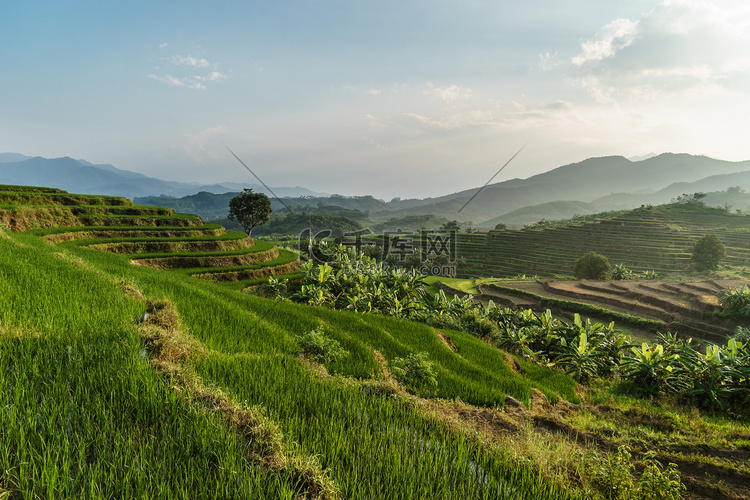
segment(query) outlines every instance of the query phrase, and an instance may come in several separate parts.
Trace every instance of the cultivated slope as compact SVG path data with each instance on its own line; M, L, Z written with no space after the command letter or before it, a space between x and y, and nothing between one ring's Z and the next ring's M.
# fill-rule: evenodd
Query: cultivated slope
M588 222L554 227L527 229L515 231L492 231L488 234L461 234L459 240L459 256L466 260L458 268L459 275L467 277L478 276L511 277L521 274L549 277L572 276L574 261L586 252L593 251L606 255L612 265L622 264L634 271L654 271L663 275L689 272L693 244L706 233L715 233L727 246L727 257L723 263L743 273L750 264L750 217L694 204L673 204L661 206L640 208L611 218Z
M228 232L219 225L205 225L198 216L175 213L173 209L136 205L124 198L90 195L70 194L58 189L12 186L0 186L0 223L13 230L25 230L33 228L49 228L35 233L42 234L48 242L76 241L76 245L128 255L132 263L166 269L178 269L183 273L216 282L231 282L231 286L240 289L260 279L295 272L299 267L294 253L264 242L256 242L239 232Z
M16 227L84 223L73 207L96 207L101 222L118 216L104 207L127 207L136 226L79 226L0 234L0 299L8 306L0 310L0 386L9 388L7 410L0 412L0 496L20 497L335 498L501 498L511 494L527 498L565 498L578 496L555 475L540 475L532 466L477 435L475 426L458 415L491 412L498 418L508 395L522 402L580 401L570 377L521 362L513 362L526 376L518 375L506 363L507 355L469 335L458 332L438 333L425 325L378 316L331 311L242 294L184 274L130 263L153 249L237 245L238 256L253 248L244 237L200 224L199 220L125 203L94 204L91 198L44 190L33 192L45 203L62 199L82 205L59 204L60 221L21 192L6 189L6 202L14 191L23 203L3 215ZM393 359L423 352L435 363L438 383L434 397L456 401L450 405L408 395L388 374ZM317 362L299 357L298 336L318 328L349 352L343 359ZM211 266L224 257L203 251L199 254L147 256L155 267L170 267L177 258ZM155 226L156 217L191 222L185 225ZM22 214L35 214L37 218L21 219Z

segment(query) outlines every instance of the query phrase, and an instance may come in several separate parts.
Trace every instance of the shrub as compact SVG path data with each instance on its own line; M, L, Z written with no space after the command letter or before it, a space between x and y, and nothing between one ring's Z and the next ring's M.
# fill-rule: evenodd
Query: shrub
M743 286L729 290L721 294L719 298L720 303L724 308L720 315L740 321L750 321L750 288L744 284Z
M588 252L577 260L574 264L573 271L576 276L583 279L587 279L604 280L609 272L611 267L607 258L604 256L595 252Z
M726 256L726 250L725 246L715 234L707 234L697 241L694 246L691 260L698 271L711 270L716 268L721 260Z
M500 333L497 323L486 317L486 316L479 308L466 312L457 318L459 326L458 329L476 336L483 339L490 340L495 340L499 337Z
M289 280L287 279L280 280L275 277L269 277L267 281L261 288L268 296L278 298L283 298L286 293Z
M640 348L631 347L631 352L624 355L622 359L621 369L622 377L633 383L636 392L647 397L656 396L662 393L670 393L679 394L688 390L690 383L681 371L674 369L679 366L680 355L668 344L666 351L662 344L656 344L650 345L645 341Z
M750 329L741 327L743 326L738 326L736 329L735 334L729 337L737 342L741 342L746 343L750 342Z
M396 357L391 364L391 370L396 379L402 383L417 391L433 392L437 387L437 380L435 371L432 363L428 361L428 354L424 352L412 354L404 358Z
M303 355L321 362L335 362L349 354L337 341L324 335L321 328L318 328L298 337L297 340Z
M686 491L686 487L682 484L676 464L670 463L665 470L662 465L655 457L655 452L647 452L644 458L644 462L646 466L639 480L638 495L638 499L661 500L679 500L682 492Z
M595 455L590 464L590 470L593 474L594 484L599 491L609 500L624 500L632 498L635 485L633 480L632 473L635 467L631 462L631 454L626 446L623 445L618 448L617 454L606 454L602 457Z
M614 280L626 280L634 278L634 272L627 268L622 264L617 264L611 269L610 273L610 277Z

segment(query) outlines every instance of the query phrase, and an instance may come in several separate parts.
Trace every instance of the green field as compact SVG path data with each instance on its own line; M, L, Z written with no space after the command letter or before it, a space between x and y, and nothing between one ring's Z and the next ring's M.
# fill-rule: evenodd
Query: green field
M716 234L727 247L727 256L722 265L740 275L750 276L750 216L728 213L722 209L689 204L672 204L638 209L598 220L544 228L530 228L514 231L491 231L487 234L460 234L458 244L458 254L465 260L458 266L459 277L513 277L521 274L536 275L546 278L572 276L574 261L585 253L592 251L605 255L612 265L622 264L635 272L654 271L663 276L689 273L692 247L699 238L708 233Z
M510 355L471 334L377 314L359 314L238 292L254 280L219 283L197 278L288 265L294 256L281 248L277 258L233 266L232 260L271 250L275 245L223 232L192 217L131 205L122 200L2 188L6 228L0 234L0 383L6 399L0 414L0 498L530 498L611 498L612 458L621 444L630 447L637 468L616 478L635 485L627 498L646 498L642 472L647 451L656 449L662 462L676 462L695 498L746 498L750 469L750 429L743 419L627 397L614 385L582 387L566 374ZM414 390L397 381L391 373L400 360L422 352L433 365L437 383L431 391ZM347 351L339 359L323 360L302 356L301 337L315 329ZM99 211L75 212L78 201ZM164 265L135 265L147 258ZM722 476L723 483L712 486L711 475ZM700 474L689 472L696 463L703 465Z

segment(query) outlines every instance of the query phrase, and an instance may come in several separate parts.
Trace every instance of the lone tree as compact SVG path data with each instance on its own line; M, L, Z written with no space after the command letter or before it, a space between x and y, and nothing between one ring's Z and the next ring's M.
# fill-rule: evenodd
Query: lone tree
M716 268L721 260L726 256L726 249L724 245L715 234L707 234L697 241L693 248L692 258L691 259L695 267L698 271L711 270Z
M605 280L611 267L607 257L604 256L595 252L588 252L578 259L576 261L573 268L574 274L578 277L582 279Z
M230 200L228 218L239 223L250 237L253 228L263 224L269 220L272 209L270 200L265 194L259 193L253 193L252 189L245 189L237 196Z
M443 224L440 228L440 230L442 230L446 231L453 230L459 231L460 230L460 226L457 220L453 220Z

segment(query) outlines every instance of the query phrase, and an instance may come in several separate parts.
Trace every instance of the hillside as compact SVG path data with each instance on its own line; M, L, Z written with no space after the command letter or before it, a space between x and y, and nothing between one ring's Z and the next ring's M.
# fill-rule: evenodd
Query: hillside
M551 220L570 219L577 215L586 215L595 214L601 212L596 204L572 201L554 201L521 208L495 218L477 224L478 227L485 228L493 228L498 224L503 224L513 227L521 227L535 223L544 220Z
M382 200L377 200L371 196L349 197L334 195L327 197L308 196L294 197L289 197L279 193L282 198L278 199L269 195L272 204L272 208L275 213L286 213L288 208L296 212L310 211L335 215L347 216L354 219L362 219L360 212L368 213L370 211L382 210L386 205ZM240 192L227 192L219 194L206 192L201 192L196 194L178 198L166 196L135 197L134 202L141 204L161 206L183 212L194 213L208 220L226 218L228 211L229 201ZM357 211L347 214L346 210ZM341 208L347 209L342 213Z
M285 209L285 205L293 209L331 205L367 212L374 225L389 220L431 215L438 219L455 220L476 227L491 229L498 223L521 226L544 219L550 220L613 210L634 208L641 205L667 203L684 193L724 191L734 187L750 190L750 162L727 162L704 157L681 154L663 154L636 161L615 157L594 158L568 165L524 179L515 179L488 185L469 205L465 204L480 188L475 188L435 198L417 199L394 199L388 202L368 196L314 196L292 197L277 191L284 203L272 199L276 211ZM162 206L197 214L208 219L223 217L231 195L206 193L180 198L161 196L137 198L138 203ZM728 203L745 211L750 207L750 198L737 192ZM723 206L728 201L722 197L705 201L714 206Z
M750 161L740 162L730 162L683 154L664 153L641 161L633 161L617 156L587 159L581 162L562 166L547 172L524 179L516 179L489 185L460 213L460 221L472 221L476 224L527 206L562 200L572 200L582 202L592 202L612 193L651 193L665 188L677 182L692 183L711 176L741 172L750 170ZM438 198L424 200L416 207L394 210L389 216L401 216L430 213L451 220L459 217L458 211L479 189L474 188ZM634 203L628 198L619 205L604 206L602 210L621 208L633 208L645 202ZM719 189L725 189L737 185L737 179L729 178L724 180L730 182Z
M665 478L687 486L690 499L749 498L750 431L745 420L670 406L669 401L636 399L597 385L581 386L572 377L507 352L468 332L487 325L477 320L458 331L379 314L361 314L240 293L245 283L228 281L253 268L247 259L268 263L274 248L164 208L135 205L123 198L69 194L53 189L4 186L0 188L0 298L7 307L0 308L0 387L7 388L5 410L0 413L0 498L424 498L605 499L620 487L639 500ZM564 324L545 315L495 309L496 314L527 324L521 331L543 333L542 325L577 336L583 327L593 338L603 325ZM400 379L406 360L427 359L435 377L435 386L410 385ZM315 356L308 343L317 338L344 351L334 356ZM329 278L319 273L314 280L322 284Z
M531 228L515 231L492 231L488 234L461 234L459 241L459 254L466 262L457 269L461 276L481 276L512 277L519 274L530 274L546 277L571 276L574 261L586 252L593 251L606 255L612 265L621 264L636 272L653 271L661 275L686 273L690 270L690 257L694 243L706 233L715 233L727 246L727 256L723 264L746 276L750 265L750 216L692 204L672 204L659 206L646 206L617 216L594 221L574 223L552 227Z
M524 378L511 370L500 352L467 334L451 332L443 339L425 325L378 316L330 311L237 293L238 287L219 287L210 276L237 273L236 260L259 253L251 240L165 209L133 205L126 199L73 195L56 190L5 186L0 191L5 206L0 213L7 228L43 227L22 233L1 232L0 297L9 306L0 310L0 385L10 388L10 412L0 412L0 454L3 470L0 495L14 497L154 497L166 490L181 498L221 498L232 497L293 498L432 497L436 488L449 498L498 498L508 487L530 498L576 498L553 475L541 480L529 466L472 437L471 424L460 423L459 412L502 406L508 395L527 402L537 390L542 398L579 400L572 379L525 364L530 374ZM428 399L415 399L390 377L388 367L396 358L422 352L434 359L438 380L436 398L464 400L466 406L453 408ZM317 361L300 357L299 336L320 328L350 353L346 358ZM33 418L34 432L29 432L27 416ZM481 478L468 471L481 466ZM462 356L448 346L461 346Z

